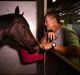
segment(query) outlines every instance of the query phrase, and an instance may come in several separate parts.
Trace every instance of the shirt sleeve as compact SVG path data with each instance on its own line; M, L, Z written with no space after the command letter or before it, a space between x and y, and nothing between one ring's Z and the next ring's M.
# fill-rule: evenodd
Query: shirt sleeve
M72 45L79 46L79 39L76 33L77 32L72 31L68 31L66 34L65 38L66 37L65 41L66 40L67 45Z

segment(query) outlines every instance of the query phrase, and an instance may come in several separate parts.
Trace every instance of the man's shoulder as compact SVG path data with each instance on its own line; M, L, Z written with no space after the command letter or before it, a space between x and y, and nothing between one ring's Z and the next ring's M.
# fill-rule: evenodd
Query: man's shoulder
M64 44L67 45L72 45L79 46L79 40L78 36L74 30L73 29L69 29L64 27L62 28L63 32L63 36L65 40L64 39Z
M66 38L71 40L71 39L75 40L73 39L78 39L79 40L77 33L72 29L69 29L65 27L62 28L63 35L65 38L66 36Z
M67 33L70 34L71 33L76 34L75 30L67 28L68 27L63 27L61 28L64 33L67 34Z

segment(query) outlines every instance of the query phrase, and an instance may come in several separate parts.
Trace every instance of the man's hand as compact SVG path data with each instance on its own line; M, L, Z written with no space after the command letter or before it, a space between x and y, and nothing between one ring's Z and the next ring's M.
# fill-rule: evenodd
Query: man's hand
M40 47L45 50L49 50L52 46L52 43L46 43L48 42L41 44L40 43Z
M52 41L53 39L56 40L57 38L57 34L53 32L48 32L48 39L49 37Z

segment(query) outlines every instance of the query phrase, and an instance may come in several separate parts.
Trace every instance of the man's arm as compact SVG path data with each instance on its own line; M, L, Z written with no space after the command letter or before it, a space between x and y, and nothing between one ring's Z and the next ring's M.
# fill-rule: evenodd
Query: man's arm
M50 49L53 50L56 52L61 54L62 55L69 57L80 57L80 47L78 46L73 45L69 46L57 45L54 47L52 48L54 49ZM52 47L52 43L47 43L49 42L40 44L40 47L46 51L51 50L49 49Z
M74 45L72 46L68 46L56 45L54 48L55 51L65 56L70 57L80 57L80 47Z

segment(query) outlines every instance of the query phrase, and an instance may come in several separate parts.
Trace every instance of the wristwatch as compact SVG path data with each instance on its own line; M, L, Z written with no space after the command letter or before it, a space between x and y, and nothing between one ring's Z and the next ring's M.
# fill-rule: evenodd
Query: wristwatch
M51 45L54 47L57 45L54 43Z

